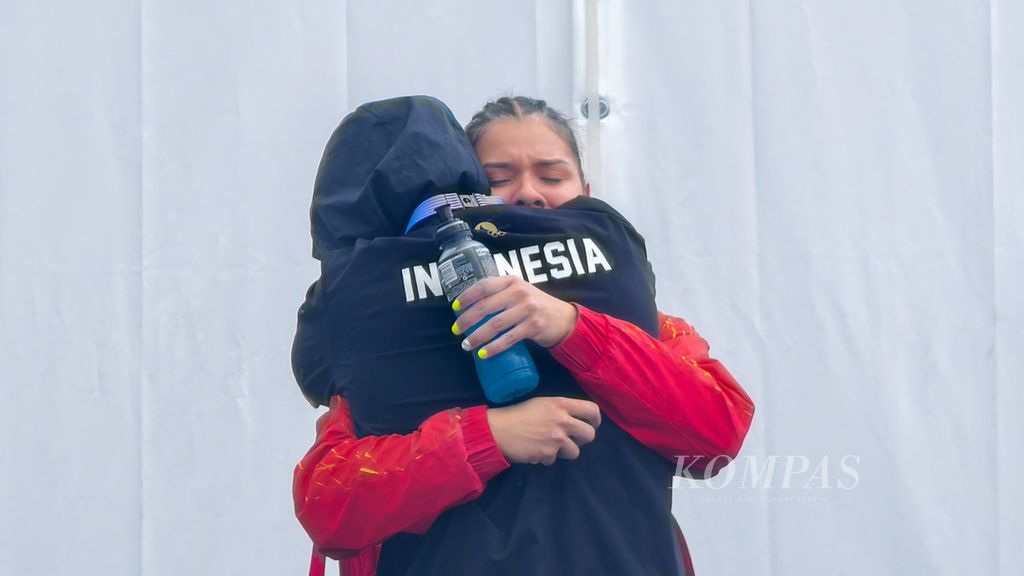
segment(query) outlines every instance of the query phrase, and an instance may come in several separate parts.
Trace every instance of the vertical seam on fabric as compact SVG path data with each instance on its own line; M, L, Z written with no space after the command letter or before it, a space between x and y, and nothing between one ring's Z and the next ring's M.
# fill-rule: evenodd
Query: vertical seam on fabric
M145 312L146 308L145 273L146 238L145 229L145 180L146 156L145 135L146 131L145 116L146 109L145 88L145 20L144 16L146 0L138 0L138 54L139 76L138 90L139 140L138 208L139 254L138 268L139 290L139 322L138 326L139 358L138 362L139 372L137 450L139 476L138 489L138 574L145 574L145 496L145 455L146 425L145 412L147 380L146 375L146 363Z
M755 45L754 18L754 0L747 0L748 52L748 71L750 106L751 161L753 196L754 247L755 257L755 274L753 280L756 312L753 320L758 342L763 341L762 297L761 284L762 258L760 244L760 205L758 196L759 192L758 147L757 143L758 135L756 114ZM773 532L770 528L772 513L772 505L770 497L765 504L765 530L768 540L766 548L768 572L769 576L774 573L773 550ZM759 345L757 358L760 383L766 382L763 357L763 350ZM767 429L765 429L763 443L766 453L769 445Z
M997 151L998 141L996 134L997 97L995 88L997 72L996 61L996 0L989 0L988 28L989 36L989 109L990 167L989 179L991 196L991 218L992 312L993 357L992 364L994 389L993 394L994 458L997 471L993 476L996 512L995 517L995 558L997 574L1003 564L1002 532L1000 515L1001 485L998 469L1001 457L1001 444L999 416L1000 397L999 366L999 299L997 249L998 228L996 180Z

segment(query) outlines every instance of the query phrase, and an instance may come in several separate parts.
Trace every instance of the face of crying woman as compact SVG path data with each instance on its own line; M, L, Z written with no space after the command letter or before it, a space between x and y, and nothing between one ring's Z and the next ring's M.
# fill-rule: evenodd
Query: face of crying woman
M509 204L545 208L555 208L580 195L589 195L589 187L583 184L578 166L568 145L548 124L544 118L537 116L528 116L524 118L505 118L492 122L477 141L476 152L490 183L492 194L501 197Z

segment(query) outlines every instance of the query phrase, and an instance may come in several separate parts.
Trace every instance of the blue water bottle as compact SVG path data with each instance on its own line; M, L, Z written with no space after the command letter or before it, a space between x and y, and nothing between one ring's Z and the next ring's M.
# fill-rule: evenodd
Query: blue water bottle
M496 265L493 256L485 246L473 239L469 226L462 219L452 218L450 206L441 206L437 212L442 220L434 236L441 253L438 263L442 287L449 303L455 300L463 291L482 279L498 276ZM532 391L538 384L538 374L531 355L522 341L501 353L483 360L474 353L475 367L486 397L492 402L500 404L509 402ZM496 314L491 314L465 332L467 336Z

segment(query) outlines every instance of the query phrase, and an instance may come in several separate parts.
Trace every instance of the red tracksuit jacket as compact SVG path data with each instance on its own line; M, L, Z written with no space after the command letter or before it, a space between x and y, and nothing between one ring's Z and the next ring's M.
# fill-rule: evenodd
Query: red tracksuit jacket
M415 433L403 435L356 437L347 402L340 396L333 397L328 411L318 419L316 440L294 471L293 496L297 518L315 543L309 574L324 574L324 555L339 559L342 576L374 576L381 542L399 532L424 533L444 510L479 497L488 480L509 466L493 439L486 415L487 406L448 409L425 420ZM702 456L704 465L716 456L736 457L753 418L754 406L749 397L721 363L709 356L709 345L682 319L660 314L659 341L633 325L579 306L580 315L574 332L550 351L555 359L565 366L606 416L646 446L674 462L677 455ZM689 575L693 572L682 535L678 533ZM688 469L701 472L701 464Z

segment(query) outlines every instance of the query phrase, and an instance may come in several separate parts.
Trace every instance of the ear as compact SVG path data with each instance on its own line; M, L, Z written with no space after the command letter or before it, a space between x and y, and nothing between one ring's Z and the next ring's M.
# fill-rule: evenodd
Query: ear
M591 194L590 184L588 181L584 186L583 191L583 195L590 198Z

